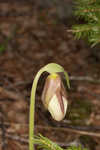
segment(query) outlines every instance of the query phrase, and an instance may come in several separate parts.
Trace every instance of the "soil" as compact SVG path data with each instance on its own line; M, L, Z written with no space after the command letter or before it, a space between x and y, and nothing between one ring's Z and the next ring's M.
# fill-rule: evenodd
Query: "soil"
M42 135L47 137L56 142L64 148L74 143L76 145L81 145L91 150L100 150L100 81L99 77L100 73L100 46L96 46L95 48L90 48L90 45L86 41L80 40L75 40L74 35L70 32L68 32L74 22L76 22L76 18L72 16L72 1L66 0L61 3L59 0L56 6L55 3L51 3L49 0L45 0L44 6L42 1L33 2L35 1L15 1L10 2L4 2L0 3L0 46L1 44L0 53L0 150L28 150L28 132L30 95L33 80L36 74L40 68L47 64L52 62L57 63L63 66L68 73L70 78L71 89L69 90L67 89L69 105L67 114L63 121L59 122L54 121L51 117L49 113L45 110L41 101L41 95L43 87L44 82L47 74L42 75L38 85L36 97L35 127L35 134L41 133Z

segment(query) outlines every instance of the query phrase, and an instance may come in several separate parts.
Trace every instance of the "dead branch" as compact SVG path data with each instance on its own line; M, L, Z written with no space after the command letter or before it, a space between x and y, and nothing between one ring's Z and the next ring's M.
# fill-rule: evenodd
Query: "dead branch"
M64 127L65 128L60 127L56 127L42 126L38 125L37 128L41 129L50 130L51 129L52 130L66 132L70 132L78 134L92 136L99 137L100 139L100 133L93 132L89 131L81 131L83 130L72 129L66 126L66 128Z
M98 83L99 84L100 83L100 79L98 79L98 80L93 78L89 76L70 76L70 78L69 76L70 80L83 81L85 81L93 83Z
M16 135L6 134L6 138L13 139L11 140L19 141L19 142L28 144L28 139L23 138L20 136Z
M39 129L50 130L51 129L52 130L66 132L70 132L83 135L87 135L91 136L100 137L100 127L92 127L84 126L86 127L76 126L66 125L66 127L57 127L45 126L37 125L36 124L35 129ZM6 133L12 134L13 132L15 135L16 131L16 129L19 125L21 129L23 127L26 128L24 127L28 128L28 124L18 124L14 123L12 124L13 126L13 130L10 130L12 127L10 123L4 123L5 127L7 127Z

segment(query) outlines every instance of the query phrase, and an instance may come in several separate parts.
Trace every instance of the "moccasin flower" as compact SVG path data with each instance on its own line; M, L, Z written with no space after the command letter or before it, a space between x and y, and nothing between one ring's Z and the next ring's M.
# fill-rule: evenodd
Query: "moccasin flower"
M60 75L59 75L55 73L51 74L47 77L47 78L45 82L45 83L42 95L42 101L45 107L50 113L54 120L59 121L61 121L65 116L67 109L67 105L68 103L67 98L66 91L65 89L62 81Z

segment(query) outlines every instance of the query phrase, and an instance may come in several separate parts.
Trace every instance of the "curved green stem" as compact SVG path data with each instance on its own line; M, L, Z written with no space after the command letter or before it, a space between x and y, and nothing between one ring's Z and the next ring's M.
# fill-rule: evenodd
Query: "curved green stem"
M34 140L34 120L35 106L35 97L37 85L39 79L42 73L44 72L42 68L37 74L33 82L32 88L31 91L30 106L30 111L29 126L29 150L33 150L34 148L34 142L33 144Z
M35 78L34 79L32 86L30 101L30 111L29 126L29 150L34 150L34 120L35 106L35 97L37 85L39 79L42 73L46 71L46 72L50 73L63 72L65 75L68 87L70 87L69 82L68 76L66 72L64 71L63 67L60 66L60 65L53 63L51 63L42 68L40 70L37 74Z

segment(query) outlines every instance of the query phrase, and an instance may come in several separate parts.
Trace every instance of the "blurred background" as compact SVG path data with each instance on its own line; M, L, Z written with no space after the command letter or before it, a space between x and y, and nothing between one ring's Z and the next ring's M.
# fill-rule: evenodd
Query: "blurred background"
M72 25L78 22L73 12L74 8L74 4L72 0L8 0L1 0L0 3L0 150L28 150L28 133L30 94L31 90L32 82L35 76L39 69L50 62L54 62L59 64L63 66L68 73L70 78L71 88L70 90L67 89L69 103L68 107L68 111L66 116L64 120L59 123L53 120L48 112L46 112L42 104L41 99L41 95L45 78L47 74L42 75L38 85L36 99L35 128L35 134L41 133L42 135L47 137L59 144L61 146L65 148L71 145L81 145L91 150L100 150L100 50L100 46L96 46L95 48L90 48L90 45L86 41L80 40L75 40L74 36L69 30L71 29Z

